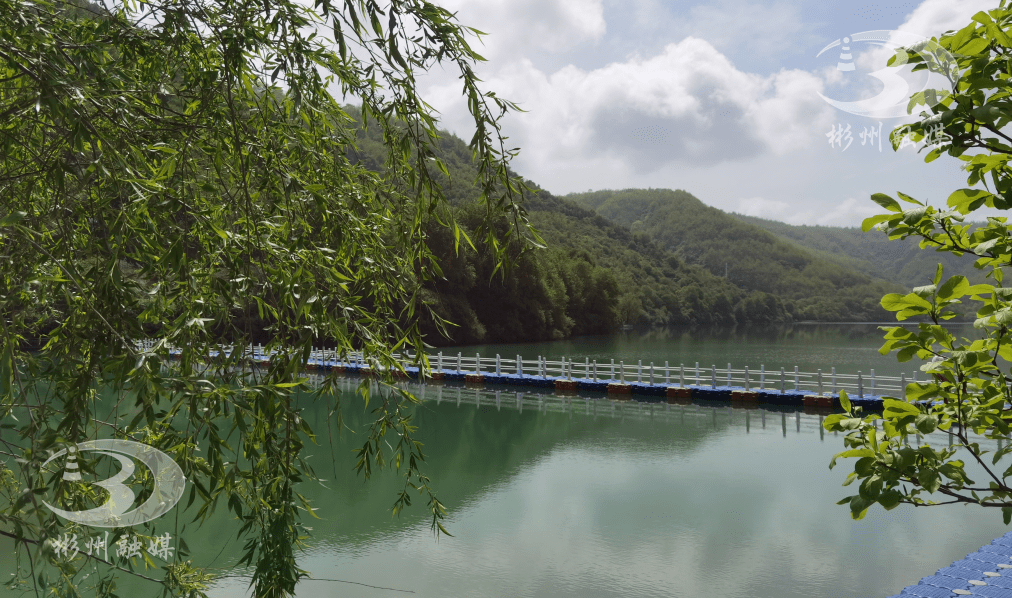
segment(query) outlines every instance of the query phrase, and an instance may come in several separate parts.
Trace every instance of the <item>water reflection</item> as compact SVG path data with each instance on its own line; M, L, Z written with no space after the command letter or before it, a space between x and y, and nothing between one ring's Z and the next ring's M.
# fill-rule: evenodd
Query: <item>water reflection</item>
M386 475L365 484L350 471L346 452L358 444L345 437L336 444L334 475L328 489L310 489L309 496L324 508L314 532L314 547L302 564L316 576L413 591L420 596L591 596L724 596L734 598L886 596L975 549L1003 531L995 514L960 508L875 510L860 522L851 521L846 508L833 505L849 490L840 487L844 472L827 470L830 455L843 447L839 438L823 433L819 414L734 408L724 404L650 404L586 397L482 390L445 384L427 386L416 417L429 459L429 471L451 512L448 525L454 537L435 540L419 511L391 520L388 509L400 480ZM299 596L395 596L403 593L332 582L307 581L299 587ZM222 584L214 596L243 596L243 587Z
M404 481L391 472L381 472L365 483L354 471L354 450L364 442L362 435L329 428L328 406L304 394L298 398L321 443L309 460L327 482L306 485L300 490L319 508L308 550L299 561L316 579L300 583L298 596L378 597L412 594L416 596L634 597L679 596L850 598L891 595L1005 532L996 514L965 508L872 510L862 522L851 521L846 507L833 505L851 490L840 486L846 472L827 468L831 455L842 449L841 438L823 432L820 415L787 410L742 409L723 403L660 404L610 400L603 397L477 389L447 383L408 387L424 400L414 413L428 461L426 471L450 512L447 526L455 536L433 539L423 507L417 504L395 519L389 510ZM170 530L188 543L196 564L222 567L234 577L223 577L210 593L217 598L248 596L244 571L231 571L242 545L229 512L221 507L207 523L183 525L194 517L191 511L174 512L154 524L158 533ZM370 418L348 397L345 417L352 429L361 429ZM123 577L120 595L154 595L151 585ZM360 379L340 378L342 392L352 394ZM946 444L946 435L936 435L933 444Z

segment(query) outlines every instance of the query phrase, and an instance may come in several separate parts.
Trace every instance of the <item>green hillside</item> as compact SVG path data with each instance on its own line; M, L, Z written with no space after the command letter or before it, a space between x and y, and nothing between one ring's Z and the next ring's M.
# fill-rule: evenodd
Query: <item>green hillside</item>
M882 295L900 290L896 284L857 269L855 265L832 260L779 237L756 225L708 206L687 192L662 189L630 189L571 194L566 197L637 233L643 233L687 263L701 266L714 275L726 276L728 281L745 291L757 291L783 298L796 318L827 321L884 320L889 316L878 306Z
M837 321L883 321L890 316L878 305L883 294L900 290L899 286L863 271L859 258L852 265L831 259L734 216L706 206L685 191L655 190L604 191L557 197L528 181L533 191L524 203L530 220L548 244L547 249L523 252L515 246L516 265L507 278L495 274L493 262L479 244L476 251L463 243L457 252L451 234L437 227L428 232L443 276L422 289L435 313L455 325L447 328L451 340L441 337L436 320L427 321L427 339L434 344L552 339L614 331L621 325L740 325L802 320ZM436 176L449 198L453 215L470 236L485 214L476 201L479 195L470 151L462 140L448 133L440 142L440 156L449 174ZM351 157L373 170L383 171L382 145L372 130L359 131L359 142ZM496 225L504 232L509 226L504 220Z
M643 234L636 234L565 198L557 197L529 182L534 190L525 203L529 218L548 245L547 249L527 252L520 257L507 279L493 274L494 264L479 244L477 252L465 244L456 252L451 234L438 227L428 233L444 276L423 289L436 314L456 324L447 329L453 340L442 339L433 320L427 323L427 341L434 344L551 339L575 335L612 332L624 323L643 326L690 325L729 325L791 321L794 317L787 302L767 293L746 291L700 267L688 264ZM453 215L470 236L483 217L483 210L475 201L479 194L469 148L458 138L448 133L440 142L440 156L450 176L437 177L451 202ZM351 158L374 170L383 171L382 146L371 129L359 132L358 146ZM507 222L498 223L506 231Z
M775 296L745 293L723 279L685 263L642 235L636 235L572 203L543 191L528 200L529 217L541 233L549 248L524 254L506 279L492 275L493 265L486 253L466 248L455 254L449 234L434 230L434 245L445 277L429 287L437 313L460 325L451 331L455 342L560 338L573 335L611 332L623 323L660 326L677 324L726 325L790 320L786 307ZM469 233L478 223L479 213L471 203L456 207L455 216Z
M982 273L973 267L974 256L957 257L947 252L938 253L919 249L918 245L919 239L910 238L900 241L889 241L885 234L874 230L865 233L859 228L795 225L738 214L731 214L743 222L757 226L792 244L826 260L872 276L894 281L908 288L929 284L938 263L942 263L946 273L950 275L962 274L975 283L984 281Z

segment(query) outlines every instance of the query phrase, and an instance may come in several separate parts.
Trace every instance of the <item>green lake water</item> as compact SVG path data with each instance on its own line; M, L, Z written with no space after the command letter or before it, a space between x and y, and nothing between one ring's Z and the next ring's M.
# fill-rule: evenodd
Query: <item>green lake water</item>
M387 475L365 484L347 471L350 460L338 458L329 491L312 490L325 518L314 526L314 545L301 563L317 577L409 590L419 596L640 597L815 598L886 597L1007 531L996 512L961 508L873 510L863 521L851 521L847 508L833 504L848 490L840 486L846 469L828 470L829 458L842 447L840 437L821 433L819 416L785 412L732 409L723 405L654 405L523 393L519 410L516 392L429 385L418 421L429 452L430 473L450 512L447 524L454 537L435 540L419 511L392 520L388 512L397 480ZM390 596L406 594L335 582L304 581L299 596ZM243 581L220 584L214 596L245 596ZM338 445L338 455L355 444L345 440Z
M585 597L864 598L889 596L1007 531L997 512L961 507L874 509L861 521L850 520L848 508L833 504L851 489L841 487L848 465L828 470L831 455L842 450L842 438L820 432L820 417L787 411L744 410L721 404L666 405L500 389L477 390L452 384L410 385L424 400L416 415L428 460L427 471L449 512L446 524L453 536L434 539L421 503L394 519L388 511L402 482L394 473L380 473L366 483L352 471L353 451L363 440L348 432L328 443L325 406L307 403L306 415L322 440L310 460L327 485L307 484L301 490L319 509L308 548L299 563L317 579L300 583L300 597ZM697 338L686 334L621 335L542 344L459 349L495 355L598 356L676 362L700 357L718 363L810 366L831 357L840 372L874 367L884 374L902 371L877 353L881 334L872 327L839 326ZM171 531L188 542L195 563L228 569L241 549L224 505L207 525L179 527L193 515L171 513L154 523L155 532ZM210 595L220 598L248 596L247 580L238 569L216 583ZM124 578L125 595L154 595L154 588ZM359 403L348 401L347 418L352 427L365 421ZM359 379L351 377L342 382L349 395Z

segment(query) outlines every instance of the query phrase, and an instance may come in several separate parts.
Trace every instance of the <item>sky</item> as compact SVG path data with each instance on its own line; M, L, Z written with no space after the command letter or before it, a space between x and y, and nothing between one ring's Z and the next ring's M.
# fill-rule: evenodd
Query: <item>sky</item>
M945 155L928 165L912 145L894 153L887 138L891 129L913 119L894 116L895 97L933 86L924 73L881 73L894 45L964 27L976 12L997 7L997 0L945 0L862 2L823 0L704 2L673 0L440 0L461 22L488 34L472 45L488 60L475 68L487 89L518 103L526 112L509 114L503 124L510 145L522 148L512 167L522 176L557 195L603 189L666 188L686 190L705 203L721 209L796 224L859 226L862 219L882 211L868 198L874 193L902 193L942 206L951 192L968 186L959 161ZM442 127L467 140L473 131L456 75L436 69L420 78L421 95L440 112Z

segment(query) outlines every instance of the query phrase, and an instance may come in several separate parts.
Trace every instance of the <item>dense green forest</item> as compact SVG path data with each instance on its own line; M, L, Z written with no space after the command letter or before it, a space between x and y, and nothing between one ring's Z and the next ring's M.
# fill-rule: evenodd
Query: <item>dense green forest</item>
M521 253L518 247L516 265L507 277L494 272L494 262L476 243L477 251L463 242L456 251L453 237L447 230L430 230L430 239L444 276L424 289L436 315L451 322L446 339L431 318L426 319L427 340L433 344L554 339L613 331L623 324L643 326L690 325L748 325L798 320L851 321L883 320L888 316L878 304L883 294L899 290L897 286L851 265L828 259L702 203L686 192L661 190L606 191L558 197L527 180L532 190L525 204L531 222L544 238L548 248ZM480 192L467 143L447 133L439 143L440 157L450 175L440 179L459 224L471 236L484 214L475 202ZM358 146L352 153L353 159L371 169L384 170L384 150L380 138L369 128L359 131Z
M457 252L450 232L432 229L430 241L442 269L443 279L427 286L428 298L436 315L456 324L447 328L450 338L441 338L435 322L427 321L427 340L434 344L553 339L583 334L608 333L625 324L644 326L689 325L731 325L792 321L792 305L769 293L744 289L699 267L688 264L644 234L638 234L564 198L557 197L528 180L532 190L525 203L530 220L546 242L547 248L521 254L509 276L493 275L494 262L479 246L477 251L463 242ZM440 142L441 157L450 175L441 179L456 219L470 236L484 215L475 201L478 195L470 150L462 140L448 133ZM383 170L383 146L370 128L359 132L358 147L351 156L370 169Z
M731 214L744 222L757 226L794 245L832 263L870 275L894 281L908 288L929 284L938 263L942 263L948 275L962 274L976 284L984 281L983 273L973 266L976 256L966 255L958 257L948 252L935 252L919 249L919 239L911 238L900 241L890 241L885 233L873 230L866 233L859 228L795 225L738 214Z
M712 274L726 277L729 282L746 292L761 292L780 298L794 319L828 321L885 320L889 315L878 305L883 294L900 290L895 283L823 257L778 237L760 227L708 206L687 192L662 189L630 189L618 191L609 190L568 195L566 198L595 211L609 220L646 235L688 264L701 266Z

